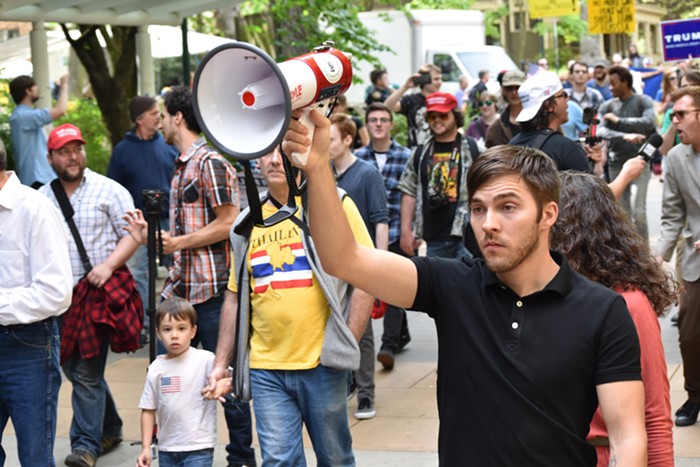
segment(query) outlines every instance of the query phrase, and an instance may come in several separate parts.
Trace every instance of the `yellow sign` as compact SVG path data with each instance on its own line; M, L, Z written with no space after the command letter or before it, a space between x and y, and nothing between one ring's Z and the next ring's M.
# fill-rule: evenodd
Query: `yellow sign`
M588 0L588 16L589 32L592 34L602 34L631 33L636 31L634 0Z
M533 18L556 17L570 15L579 15L580 13L579 0L529 0L529 7L530 17Z

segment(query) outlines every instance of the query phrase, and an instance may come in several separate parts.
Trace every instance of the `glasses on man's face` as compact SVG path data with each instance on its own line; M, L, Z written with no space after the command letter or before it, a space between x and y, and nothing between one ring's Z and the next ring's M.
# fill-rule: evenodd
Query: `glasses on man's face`
M386 124L391 122L391 119L387 117L371 117L367 119L367 123L373 124L378 123L382 123Z
M566 91L562 91L562 93L554 96L554 98L559 98L568 99L568 93Z
M683 120L687 114L696 112L700 112L700 109L690 109L685 111L681 110L672 112L670 115L671 120L677 119L679 121Z
M479 107L486 106L490 106L494 103L492 102L494 101L488 100L484 101L479 101L478 104Z
M427 114L427 120L430 122L438 120L446 121L449 117L449 113L444 113L432 112Z
M519 90L519 86L503 86L502 88L504 92L509 93L513 93L518 91Z

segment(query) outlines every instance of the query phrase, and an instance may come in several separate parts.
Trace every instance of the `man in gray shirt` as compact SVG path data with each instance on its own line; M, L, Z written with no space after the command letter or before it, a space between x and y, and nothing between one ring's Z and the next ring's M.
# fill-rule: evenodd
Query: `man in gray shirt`
M598 128L597 135L608 141L608 165L611 181L617 177L626 161L636 156L641 146L655 130L656 116L652 100L648 96L635 94L632 85L633 79L629 70L620 66L613 66L609 71L611 91L614 97L602 104L598 110L602 121ZM639 232L644 238L648 238L648 230L646 214L646 202L647 188L650 177L650 171L644 171L641 176L629 185L624 192L620 201L623 207L631 216ZM636 194L633 204L631 197L631 186L636 186Z

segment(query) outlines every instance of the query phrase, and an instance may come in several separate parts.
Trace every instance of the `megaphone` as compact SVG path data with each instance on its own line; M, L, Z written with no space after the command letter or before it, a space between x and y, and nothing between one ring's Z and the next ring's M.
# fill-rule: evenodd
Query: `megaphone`
M352 67L348 56L335 48L328 42L308 53L278 64L262 50L248 43L235 42L219 46L208 53L196 70L192 92L194 112L202 130L209 140L223 152L237 159L248 160L260 157L272 151L281 141L288 128L292 110L320 106L348 90L352 82ZM309 119L307 110L301 120L313 133L314 126ZM292 154L296 160L305 163L308 154Z

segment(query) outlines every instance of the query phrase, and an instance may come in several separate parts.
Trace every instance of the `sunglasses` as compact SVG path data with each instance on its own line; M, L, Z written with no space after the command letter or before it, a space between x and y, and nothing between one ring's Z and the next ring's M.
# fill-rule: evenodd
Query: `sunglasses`
M478 106L480 107L486 105L484 106L489 106L493 104L493 101L489 100L485 100L487 101L480 101L478 102Z
M448 113L444 113L432 112L427 115L427 119L429 122L434 121L439 119L444 121L448 120L450 114Z
M555 98L559 98L568 99L569 96L567 92L566 91L562 91L562 93L557 95L553 96Z
M700 109L689 109L691 110L683 111L679 110L679 111L672 112L670 115L671 120L677 119L680 121L684 119L686 115L692 113L696 112L700 112Z

